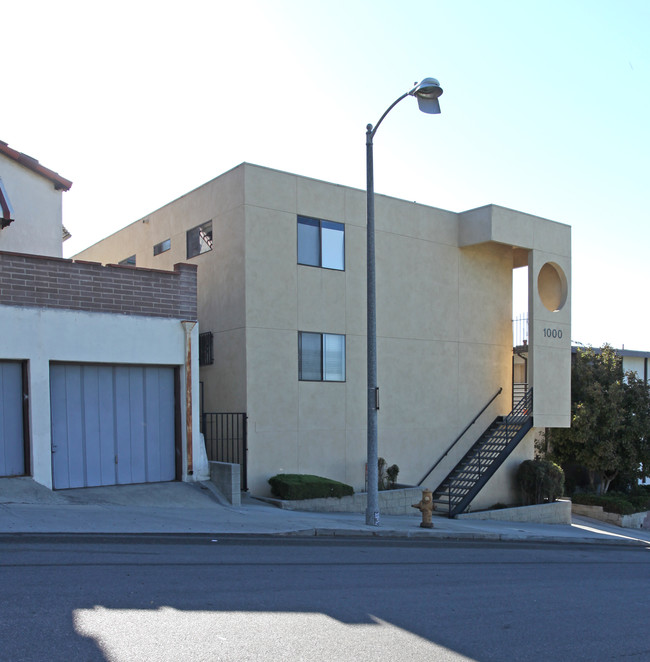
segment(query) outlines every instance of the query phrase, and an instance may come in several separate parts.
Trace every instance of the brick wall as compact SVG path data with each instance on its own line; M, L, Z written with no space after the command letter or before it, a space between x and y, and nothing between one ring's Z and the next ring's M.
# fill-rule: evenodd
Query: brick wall
M103 266L97 263L7 252L0 252L0 304L16 306L42 307L122 314L187 319L193 320L197 318L197 274L196 265L177 263L173 272L118 265Z

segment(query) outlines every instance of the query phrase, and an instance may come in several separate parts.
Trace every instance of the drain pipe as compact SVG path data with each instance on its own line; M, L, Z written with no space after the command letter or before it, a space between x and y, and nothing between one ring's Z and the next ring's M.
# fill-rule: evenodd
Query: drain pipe
M187 459L187 476L193 475L193 435L192 412L192 361L191 338L192 331L198 322L195 321L181 321L185 334L185 397L186 437Z

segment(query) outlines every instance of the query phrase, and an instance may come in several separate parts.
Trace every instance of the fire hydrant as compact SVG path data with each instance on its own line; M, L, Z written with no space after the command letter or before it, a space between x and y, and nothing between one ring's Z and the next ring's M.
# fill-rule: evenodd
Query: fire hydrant
M433 528L432 519L432 513L435 508L432 498L432 492L428 489L424 489L422 493L422 498L420 502L411 506L420 510L422 514L422 521L420 524L420 528Z

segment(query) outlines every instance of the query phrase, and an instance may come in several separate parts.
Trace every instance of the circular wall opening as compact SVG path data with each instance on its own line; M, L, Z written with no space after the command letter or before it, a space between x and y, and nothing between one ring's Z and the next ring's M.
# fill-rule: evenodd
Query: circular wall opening
M568 289L566 276L560 266L552 262L548 262L543 265L539 272L537 285L540 298L543 304L549 311L556 312L560 310L566 302Z

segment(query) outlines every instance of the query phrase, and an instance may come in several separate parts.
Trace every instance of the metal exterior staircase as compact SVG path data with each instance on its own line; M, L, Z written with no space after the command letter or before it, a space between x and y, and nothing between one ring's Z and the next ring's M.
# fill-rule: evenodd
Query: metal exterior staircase
M474 498L532 427L532 387L517 404L509 415L497 417L433 493L433 500L439 511L448 508L448 518L452 518L466 509Z

